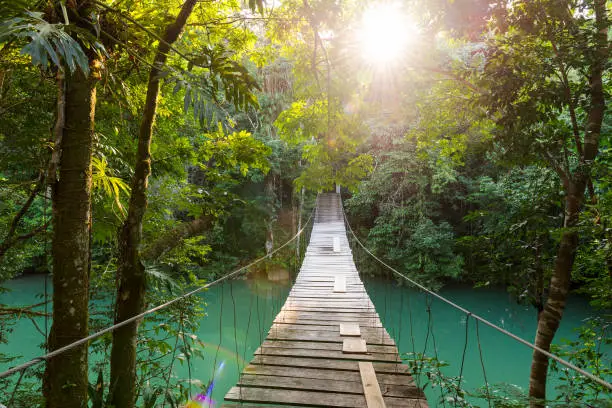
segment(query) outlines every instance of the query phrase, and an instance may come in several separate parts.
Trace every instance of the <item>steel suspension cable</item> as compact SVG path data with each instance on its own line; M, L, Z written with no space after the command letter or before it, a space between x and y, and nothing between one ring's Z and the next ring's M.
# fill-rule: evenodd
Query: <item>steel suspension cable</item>
M14 374L64 353L72 349L87 343L117 329L141 319L158 311L166 308L179 301L189 297L226 280L238 275L242 272L261 262L282 249L288 245L301 235L307 226L313 218L314 209L303 228L298 231L293 237L280 246L269 253L213 281L175 298L123 321L115 324L74 342L43 355L30 360L27 362L0 373L0 379L6 378Z
M424 286L413 280L386 263L374 254L358 239L349 222L343 207L341 205L346 224L351 234L359 245L374 259L397 275L428 294L473 318L511 338L520 343L556 361L560 364L573 370L608 389L612 390L612 384L603 379L596 376L557 356L543 349L500 327L480 316L468 310L437 293L430 290Z

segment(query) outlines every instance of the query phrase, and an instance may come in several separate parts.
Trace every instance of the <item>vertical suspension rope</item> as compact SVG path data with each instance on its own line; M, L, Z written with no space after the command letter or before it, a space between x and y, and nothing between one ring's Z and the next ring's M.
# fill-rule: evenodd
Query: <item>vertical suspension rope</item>
M260 314L260 307L259 296L256 295L256 307L257 313L258 329L259 339L260 344L264 343L263 342L262 331L263 331L262 326Z
M220 347L221 347L222 338L223 320L224 296L224 289L225 285L224 284L220 286L221 292L220 302L221 306L219 316L219 340L215 354L214 361L212 367L212 371L211 382L209 387L214 387L214 384L216 372L216 365Z
M416 349L414 333L413 322L411 299L409 297L408 302L409 321L410 325L410 333L412 348L412 352L414 361L416 361L417 356L416 355ZM421 388L420 383L420 373L417 373L415 380L417 387Z
M455 407L459 396L458 394L461 387L464 365L468 344L469 326L470 314L466 314L466 319L465 338L460 367L458 382L456 392Z
M242 377L242 371L240 367L239 360L239 351L237 337L237 321L236 308L236 304L233 292L233 281L229 281L230 291L230 295L233 306L233 326L234 332L235 354L236 365L238 372L238 381L240 384ZM242 385L239 388L240 396L241 401L242 399Z
M401 344L402 326L402 320L404 297L404 291L400 289L400 309L398 315L398 329L397 344Z
M491 407L491 398L489 388L488 379L487 381L486 371L483 358L481 343L479 333L479 322L480 321L476 320L476 328L477 342L479 351L480 361L483 373L483 377L485 382L485 390L487 398L487 401L489 408Z
M248 340L250 329L252 313L253 299L253 294L251 293L249 305L248 319L247 322L246 334L245 336ZM244 342L243 353L243 360L247 361L246 360L247 341Z
M434 321L431 311L431 297L428 307L428 312L430 316L429 321L430 326L431 324L431 336L433 345L434 355L436 362L437 375L439 380L442 378L442 374L440 366L440 363L435 336ZM440 384L440 395L442 402L443 406L446 407L446 393L443 386Z
M15 385L12 393L10 398L8 402L8 407L12 407L12 404L18 389L24 377L26 372L29 368L25 368L27 369L22 370Z
M422 354L422 357L424 357L426 353L429 340L430 332L431 308L430 310L430 299L428 295L425 300L427 317L427 326L426 324L427 329L425 338L425 342Z
M401 317L403 312L403 291L400 290L400 309L398 315L398 333L396 345L399 353L399 347L401 340L402 325L402 321ZM396 365L395 368L396 374L398 370L398 365Z

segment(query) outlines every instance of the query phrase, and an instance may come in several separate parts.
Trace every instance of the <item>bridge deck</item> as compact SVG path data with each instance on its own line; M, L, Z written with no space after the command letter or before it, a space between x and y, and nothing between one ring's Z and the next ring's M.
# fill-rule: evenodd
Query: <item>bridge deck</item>
M304 262L286 302L275 320L264 343L256 350L254 358L242 373L239 383L227 393L225 400L240 403L223 406L249 406L243 403L253 404L333 407L427 407L427 403L421 390L415 385L406 365L402 365L395 344L383 326L373 304L366 292L353 261L340 208L340 200L337 194L320 195L316 219Z

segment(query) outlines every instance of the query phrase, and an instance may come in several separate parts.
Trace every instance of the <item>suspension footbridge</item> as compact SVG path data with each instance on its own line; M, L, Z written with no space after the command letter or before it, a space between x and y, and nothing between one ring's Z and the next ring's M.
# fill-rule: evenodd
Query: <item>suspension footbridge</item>
M264 342L256 351L253 359L240 376L238 383L227 394L224 400L239 403L223 405L230 407L248 403L335 407L428 407L423 391L415 385L407 366L400 359L396 345L383 326L358 274L347 239L340 198L338 194L324 194L319 197L316 217L306 255L294 285L284 305L275 320Z
M464 397L458 396L468 341L468 323L473 320L484 381L484 393L478 397L486 400L490 407L493 400L486 377L478 328L482 324L547 357L564 367L603 387L602 398L607 399L612 386L607 380L532 344L528 341L430 290L388 264L373 253L357 238L344 214L339 193L319 194L309 244L299 273L285 303L275 318L267 335L255 352L253 358L238 377L237 383L229 390L221 407L288 406L329 407L405 407L424 408L429 406L417 377L413 378L408 365L403 364L394 341L389 335L364 287L354 262L347 235L371 257L398 277L426 295L429 303L434 299L464 314L466 331L460 368L457 389L449 396L441 390L440 401L459 401ZM199 287L115 324L0 373L0 381L13 376L14 381L8 383L13 389L0 394L0 402L11 408L22 406L12 404L28 369L76 348L91 346L95 340L122 327L139 321L209 288L232 280L289 245L304 232L305 226L292 238L266 255ZM429 306L425 346L429 337L431 310ZM430 400L434 407L439 401ZM311 217L305 224L310 225Z

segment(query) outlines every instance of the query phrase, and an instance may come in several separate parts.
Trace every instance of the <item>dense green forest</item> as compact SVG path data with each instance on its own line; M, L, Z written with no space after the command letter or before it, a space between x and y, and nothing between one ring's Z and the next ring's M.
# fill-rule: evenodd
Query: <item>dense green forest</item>
M581 293L604 315L612 309L612 150L610 27L610 0L420 0L382 1L284 0L279 2L122 0L0 0L0 284L26 274L52 274L53 296L48 312L53 323L41 351L52 351L221 276L283 244L305 225L318 193L341 187L347 217L366 247L394 267L434 291L459 281L476 287L502 286L519 302L537 310L538 328L533 337L536 346L564 354L580 367L609 380L612 372L598 345L612 342L608 318L585 324L581 333L590 340L564 350L552 344L570 293ZM165 353L183 328L195 326L207 308L190 297L159 313L181 324L161 328L168 336L148 337L134 321L90 344L111 363L105 370L88 361L88 347L79 347L50 359L27 374L22 389L3 400L16 378L0 378L0 402L11 407L153 407L163 400L176 407L189 398L188 389L140 351ZM549 358L535 351L527 393L533 407L545 407ZM574 375L572 385L584 391L573 401L556 401L561 406L609 406L609 389ZM9 343L16 319L41 316L39 298L36 305L0 305L0 343ZM299 264L300 241L266 264L293 271ZM359 270L372 276L392 276L371 258L357 256ZM153 391L144 379L161 379L165 386ZM0 362L9 367L14 356L0 353Z

